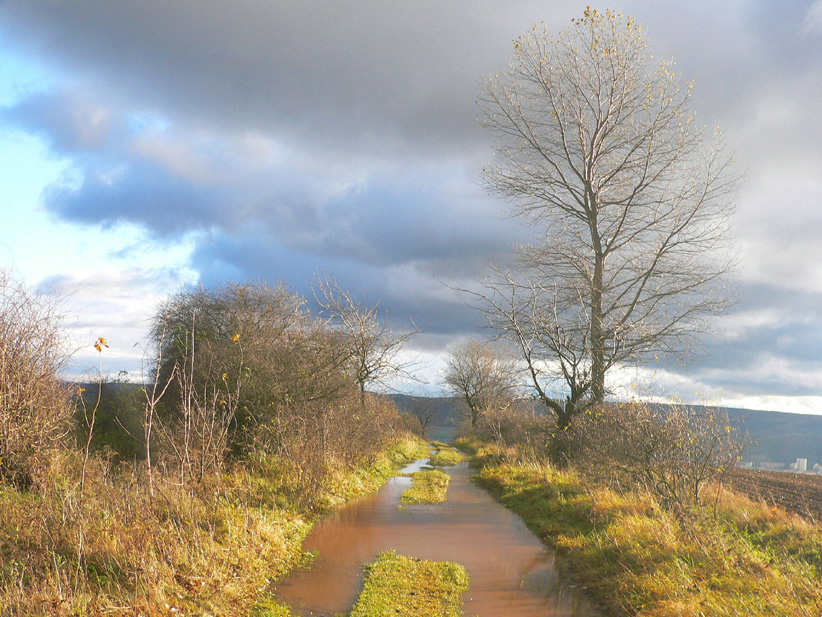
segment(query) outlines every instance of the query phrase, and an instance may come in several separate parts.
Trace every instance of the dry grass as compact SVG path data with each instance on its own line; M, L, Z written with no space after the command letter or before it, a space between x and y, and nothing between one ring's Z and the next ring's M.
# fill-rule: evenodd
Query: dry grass
M434 467L447 467L457 465L463 458L459 451L450 447L437 446L435 454L430 457L427 465Z
M0 485L0 615L171 615L249 615L257 601L266 596L272 583L304 558L299 545L319 507L309 510L291 497L299 492L288 467L275 460L235 468L229 473L207 477L203 482L182 486L159 474L155 475L155 499L150 498L142 471L127 463L113 468L102 459L90 460L84 494L79 493L79 455L64 454L54 462L54 469L38 492L26 492ZM419 443L408 441L353 472L341 465L328 478L318 503L328 507L356 493L374 490L400 465L419 453Z

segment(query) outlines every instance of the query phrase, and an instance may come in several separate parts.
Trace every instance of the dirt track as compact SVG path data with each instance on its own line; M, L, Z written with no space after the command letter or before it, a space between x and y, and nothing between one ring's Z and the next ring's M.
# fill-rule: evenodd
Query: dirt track
M734 490L742 493L756 500L761 500L770 505L777 505L787 510L809 518L817 522L822 522L822 476L758 470L738 469L733 472L730 481L730 487Z

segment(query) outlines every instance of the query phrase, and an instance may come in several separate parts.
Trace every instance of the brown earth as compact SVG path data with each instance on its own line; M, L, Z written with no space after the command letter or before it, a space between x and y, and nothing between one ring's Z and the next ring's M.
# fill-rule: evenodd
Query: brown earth
M822 521L822 476L807 474L745 469L737 469L732 472L729 484L730 488L755 500L762 501L772 506L779 506L789 511L806 517L815 522Z

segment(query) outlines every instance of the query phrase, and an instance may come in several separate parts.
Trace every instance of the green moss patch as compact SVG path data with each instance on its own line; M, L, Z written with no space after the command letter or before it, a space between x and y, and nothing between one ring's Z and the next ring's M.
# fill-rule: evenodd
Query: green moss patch
M430 457L428 464L432 467L446 467L453 466L459 463L463 458L460 452L453 448L447 447L437 448L436 453Z
M441 470L433 469L419 471L412 474L412 486L402 494L401 500L403 504L437 504L446 501L447 497L447 492L450 481L450 476Z
M468 588L469 584L467 572L463 566L457 563L428 561L399 555L392 551L380 553L377 559L366 567L366 579L364 588L349 617L457 617L463 614L461 596Z

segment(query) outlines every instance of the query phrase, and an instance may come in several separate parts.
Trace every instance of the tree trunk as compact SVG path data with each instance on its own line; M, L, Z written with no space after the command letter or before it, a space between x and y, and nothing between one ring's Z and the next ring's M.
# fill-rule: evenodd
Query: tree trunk
M593 404L599 404L603 402L605 393L605 344L603 332L603 282L605 262L600 239L594 222L592 226L592 237L594 249L595 259L591 293L591 322L590 329L591 361L591 396Z

